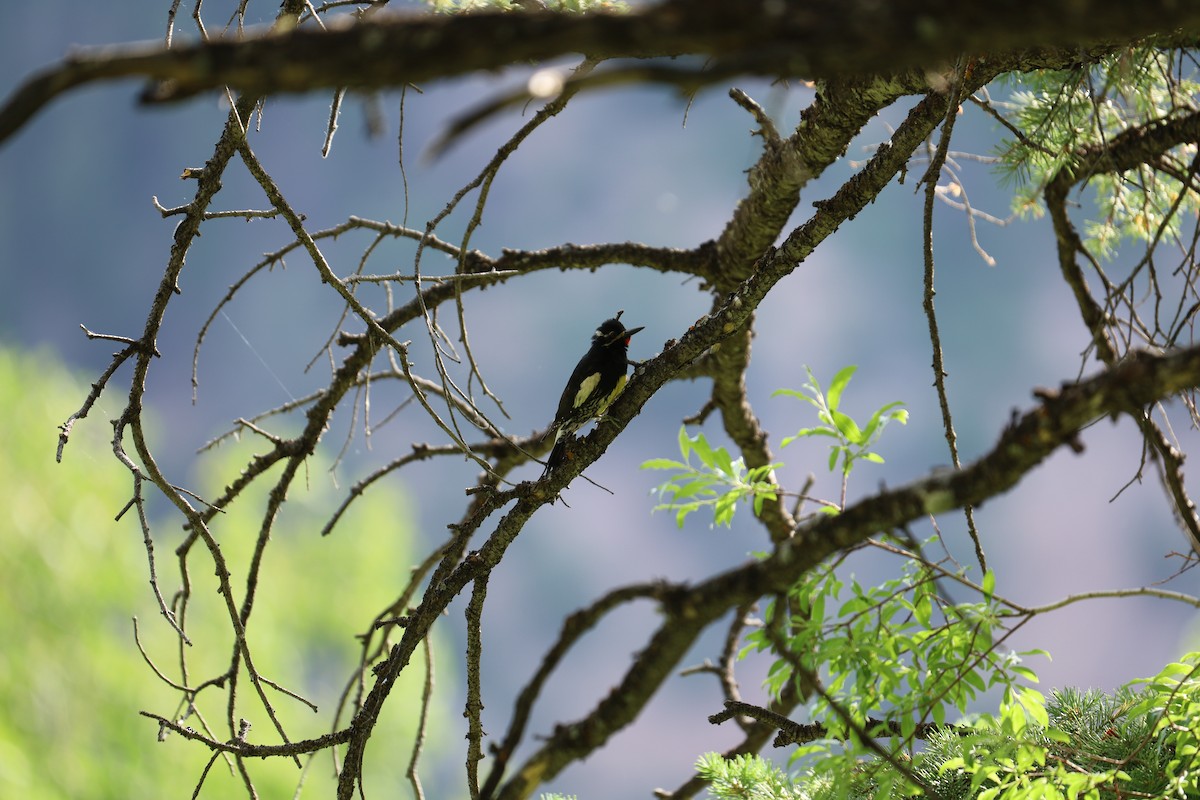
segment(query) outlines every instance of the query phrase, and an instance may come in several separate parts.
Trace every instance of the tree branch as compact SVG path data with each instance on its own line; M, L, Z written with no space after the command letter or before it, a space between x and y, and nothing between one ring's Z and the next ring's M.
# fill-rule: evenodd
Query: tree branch
M1086 184L1091 177L1100 172L1120 173L1147 163L1154 163L1164 153L1177 146L1200 139L1200 113L1192 113L1153 125L1130 128L1103 144L1080 148L1073 158L1056 173L1044 190L1044 198L1055 233L1059 267L1065 281L1072 290L1083 321L1090 332L1098 360L1108 365L1116 364L1121 355L1110 327L1115 323L1094 297L1077 259L1079 255L1092 259L1067 212L1068 197L1077 184ZM1193 550L1200 554L1200 517L1187 491L1182 472L1183 457L1147 412L1134 416L1147 444L1160 459L1158 474L1180 528L1188 537ZM1114 304L1114 298L1108 297L1105 304ZM1110 288L1109 295L1119 293Z
M820 723L798 723L785 716L771 710L743 702L726 701L723 710L708 717L710 723L718 725L737 716L747 716L778 729L773 746L780 747L805 743L828 737L827 727ZM898 721L867 718L864 728L873 736L901 737L905 735ZM917 739L927 739L933 734L942 730L952 730L965 733L973 729L950 725L920 722L915 725L912 736Z
M318 27L255 31L244 38L213 39L189 44L138 44L83 50L31 77L11 95L0 112L0 142L10 137L49 101L72 88L102 80L137 77L156 82L142 94L146 102L176 100L225 86L254 95L340 88L376 90L586 52L592 58L640 58L694 54L711 60L704 68L683 71L694 87L738 74L823 78L939 67L963 52L993 54L1100 43L1123 45L1161 30L1200 31L1200 6L1170 0L1069 2L1012 2L1003 8L948 0L811 0L800 5L763 1L732 4L719 0L668 0L635 13L574 15L548 13L432 15L376 14L357 20L350 14Z

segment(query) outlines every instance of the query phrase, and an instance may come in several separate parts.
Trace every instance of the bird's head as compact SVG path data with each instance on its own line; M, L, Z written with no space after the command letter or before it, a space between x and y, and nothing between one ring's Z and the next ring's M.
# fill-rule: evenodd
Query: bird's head
M617 312L616 316L603 322L594 333L592 337L593 345L607 347L615 345L627 347L632 336L645 328L641 327L628 329L619 321L624 310Z

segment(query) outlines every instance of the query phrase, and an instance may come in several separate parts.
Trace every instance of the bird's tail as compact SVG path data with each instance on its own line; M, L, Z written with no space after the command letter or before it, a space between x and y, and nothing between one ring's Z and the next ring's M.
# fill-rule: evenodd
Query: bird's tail
M552 470L563 464L566 458L566 439L570 437L564 434L561 428L555 428L547 432L546 438L553 436L553 442L542 476L543 478Z

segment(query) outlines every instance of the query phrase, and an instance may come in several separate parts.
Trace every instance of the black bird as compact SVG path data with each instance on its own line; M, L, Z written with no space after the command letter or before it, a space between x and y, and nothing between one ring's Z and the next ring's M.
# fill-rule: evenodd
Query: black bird
M619 311L614 318L603 321L593 334L591 347L574 368L560 399L554 421L547 435L554 433L554 444L547 462L547 471L563 463L565 455L564 438L574 433L591 419L600 417L623 389L627 378L628 357L627 352L631 337L644 327L626 329L619 319L624 311Z

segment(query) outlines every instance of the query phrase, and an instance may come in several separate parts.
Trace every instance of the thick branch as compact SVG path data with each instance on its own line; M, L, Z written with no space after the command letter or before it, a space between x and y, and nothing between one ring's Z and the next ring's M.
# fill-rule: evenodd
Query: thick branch
M747 397L745 375L749 365L753 324L747 324L723 342L714 354L716 365L711 398L714 406L720 410L725 430L741 452L748 468L763 467L772 462L767 433L762 427ZM790 536L794 522L785 505L785 494L780 490L774 500L764 500L759 517L774 543L782 542ZM769 474L766 479L775 484L774 474Z
M757 258L777 240L798 205L801 190L822 174L827 167L843 156L850 142L870 119L901 96L924 93L923 81L919 75L910 75L903 79L872 78L862 81L837 81L823 87L811 106L802 112L801 121L794 133L786 139L777 139L763 129L764 153L748 172L749 192L739 203L716 244L721 272L713 278L719 290L727 291L748 276Z
M125 45L82 51L28 79L0 109L0 142L9 137L50 100L72 88L101 80L136 76L158 82L144 95L150 101L178 99L225 86L256 95L338 88L380 89L582 53L598 58L698 55L710 60L704 67L644 74L643 79L689 82L694 86L740 74L833 77L938 67L964 52L994 54L1028 49L1128 43L1160 31L1200 31L1200 5L1169 0L1094 0L1085 4L1068 0L1011 2L1001 7L950 0L810 0L800 3L706 0L671 0L627 15L493 14L442 16L373 15L356 22L349 16L315 27L272 33L260 30L244 39L218 39L167 48L157 44Z

